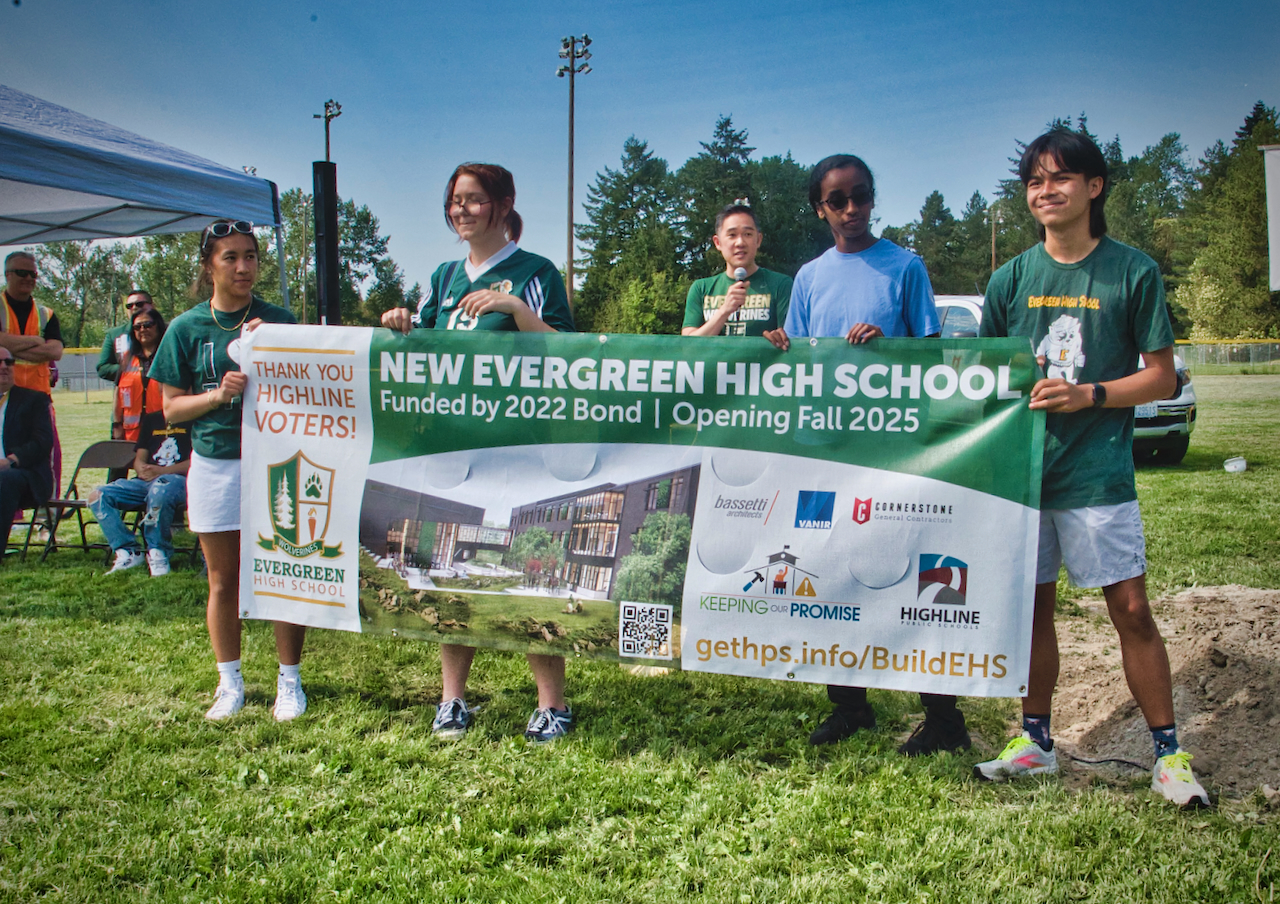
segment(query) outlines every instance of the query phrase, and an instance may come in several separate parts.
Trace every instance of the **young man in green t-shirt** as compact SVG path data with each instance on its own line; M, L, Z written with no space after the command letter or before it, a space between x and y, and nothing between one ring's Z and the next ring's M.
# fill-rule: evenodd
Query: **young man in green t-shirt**
M713 243L724 258L726 267L722 273L695 281L688 292L682 336L760 336L785 324L793 280L786 275L758 267L754 261L763 239L753 210L743 202L725 206L717 216Z
M1029 686L1023 701L1023 734L1012 740L998 758L974 766L975 776L992 781L1057 771L1057 760L1049 730L1050 708L1060 665L1054 620L1058 571L1064 562L1071 581L1079 587L1101 587L1119 638L1126 679L1151 732L1155 749L1152 790L1186 808L1210 803L1177 742L1169 662L1162 637L1151 614L1145 584L1145 543L1137 501L1132 456L1133 406L1169 396L1176 388L1172 334L1158 265L1143 253L1106 237L1104 208L1110 181L1104 156L1088 136L1057 128L1029 144L1018 169L1043 241L997 270L988 285L980 336L1028 336L1047 375L1033 386L1029 407L1047 412Z

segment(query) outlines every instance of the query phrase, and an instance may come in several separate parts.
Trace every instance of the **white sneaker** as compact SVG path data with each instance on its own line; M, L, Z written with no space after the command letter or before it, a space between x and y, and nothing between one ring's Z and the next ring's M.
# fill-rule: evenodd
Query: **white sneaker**
M245 692L243 683L236 685L229 685L220 683L216 691L214 705L206 712L205 719L213 721L219 721L227 719L239 712L243 708L245 701Z
M170 566L168 557L160 549L152 549L147 551L146 556L151 576L156 577L168 575L170 571Z
M131 569L140 565L145 561L144 554L124 548L116 550L114 563L112 568L106 573L111 574Z
M1191 809L1210 806L1208 795L1196 779L1189 765L1192 755L1179 748L1172 754L1166 755L1157 759L1153 771L1151 787L1154 792L1184 809Z
M277 722L289 721L300 716L307 710L307 699L299 679L293 678L287 678L283 675L278 675L277 686L277 697L274 708L274 716Z
M1021 735L1012 739L996 759L976 764L973 768L973 773L976 778L989 781L1000 781L1027 776L1057 773L1058 767L1055 749L1045 750L1032 740L1028 732L1024 731Z

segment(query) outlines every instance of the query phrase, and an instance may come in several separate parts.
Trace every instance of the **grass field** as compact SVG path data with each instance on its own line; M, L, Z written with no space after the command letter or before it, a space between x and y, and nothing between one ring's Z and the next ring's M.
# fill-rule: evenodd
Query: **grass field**
M137 572L104 580L100 557L60 552L46 565L6 563L0 573L0 901L449 901L784 902L878 901L983 902L1271 901L1280 878L1280 818L1258 793L1200 814L1182 814L1153 799L1140 775L1129 790L1100 785L1072 793L1055 780L1012 786L977 785L968 768L1004 743L1016 701L964 701L978 745L968 754L906 761L894 752L918 703L907 694L872 693L881 728L831 748L811 749L804 739L829 708L819 687L680 673L640 680L609 664L569 663L569 692L581 727L570 739L546 748L529 748L518 735L535 701L532 681L520 655L481 652L472 677L473 702L483 707L476 729L457 745L432 742L428 729L440 688L435 645L395 638L312 631L303 669L312 709L297 723L279 727L270 717L274 660L269 627L251 622L244 632L249 705L230 725L204 723L214 681L198 573L182 569L160 582ZM1183 465L1139 471L1154 593L1223 582L1280 588L1280 376L1196 376L1203 412ZM79 449L104 431L107 403L59 396L59 418L70 471ZM1247 473L1226 475L1221 461L1235 454L1250 459Z

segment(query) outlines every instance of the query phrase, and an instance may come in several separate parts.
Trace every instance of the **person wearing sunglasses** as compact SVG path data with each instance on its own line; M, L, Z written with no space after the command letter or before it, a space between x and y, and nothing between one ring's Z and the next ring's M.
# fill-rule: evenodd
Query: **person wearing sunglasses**
M142 311L133 316L134 349L126 359L117 398L142 401L124 412L125 428L132 428L135 443L134 478L122 477L97 488L88 498L89 505L116 557L109 574L130 570L146 560L152 577L168 575L173 548L171 526L178 507L187 502L186 479L191 457L190 424L170 424L165 420L159 383L147 378L147 369L160 338L151 334L164 333L164 322L157 311ZM140 506L145 510L140 526L146 554L133 531L125 525L120 510Z
M0 528L6 541L16 513L20 508L32 508L50 498L53 488L53 476L50 464L53 432L49 396L44 392L15 385L16 358L8 348L0 345Z
M259 268L259 245L250 222L221 220L206 227L200 239L199 276L191 292L198 298L208 292L212 297L174 318L161 341L150 369L150 378L162 385L164 415L170 424L191 422L193 452L188 473L188 522L199 536L208 567L209 591L207 621L219 676L215 699L205 718L216 721L227 719L239 712L245 701L245 686L241 671L241 630L239 598L242 396L249 378L239 368L239 338L245 328L252 329L260 323L297 323L290 311L267 303L251 293ZM274 716L279 722L302 716L307 704L298 669L306 630L301 626L277 622L274 628L279 668Z
M54 493L59 492L61 473L61 449L52 401L53 367L62 357L64 348L58 318L51 308L36 303L33 296L38 276L37 260L30 252L18 251L8 255L5 260L6 286L0 306L0 346L9 350L15 358L14 382L17 386L42 392L50 399L49 411L53 424L53 443L51 462L54 478Z
M920 257L871 233L871 215L875 205L875 179L866 163L855 155L837 154L820 161L810 174L809 201L816 215L829 225L835 246L802 267L796 275L785 328L764 334L779 349L789 348L789 337L840 337L853 345L884 337L937 337L941 332L929 276ZM898 751L908 756L968 749L972 744L954 695L920 694L926 717ZM877 722L865 688L829 685L827 691L835 710L810 736L811 745L835 743L863 729L873 729Z
M149 370L160 342L166 330L165 322L161 314L153 308L132 313L127 335L129 340L119 365L120 371L115 396L113 422L120 425L122 438L137 443L142 418L149 412L163 411L163 396L159 383L149 378Z
M576 331L563 281L552 261L518 248L523 220L514 208L516 193L512 174L500 165L469 163L457 166L448 183L444 200L444 217L450 229L469 245L466 259L441 265L435 272L416 313L406 308L389 309L382 317L382 325L406 333L412 328L560 332ZM560 656L530 653L526 655L537 686L538 704L527 725L524 737L535 744L556 740L573 728L573 715L564 697L565 659ZM476 648L453 644L440 644L444 691L431 729L436 738L458 740L468 731L475 710L465 704L466 686Z
M123 323L106 331L96 369L99 377L104 381L116 383L120 374L120 361L129 348L131 319L139 311L155 309L151 294L144 289L134 288L126 295L124 303L125 319Z

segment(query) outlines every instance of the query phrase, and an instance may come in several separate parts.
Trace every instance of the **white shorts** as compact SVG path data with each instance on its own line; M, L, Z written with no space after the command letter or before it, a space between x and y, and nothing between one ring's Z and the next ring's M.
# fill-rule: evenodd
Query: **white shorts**
M241 459L211 459L193 453L187 477L188 521L191 530L196 533L213 533L240 530L241 504Z
M1075 586L1083 588L1105 587L1146 573L1145 539L1137 500L1115 505L1041 511L1036 584L1056 582L1060 565L1065 561L1068 577Z

